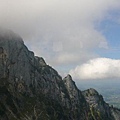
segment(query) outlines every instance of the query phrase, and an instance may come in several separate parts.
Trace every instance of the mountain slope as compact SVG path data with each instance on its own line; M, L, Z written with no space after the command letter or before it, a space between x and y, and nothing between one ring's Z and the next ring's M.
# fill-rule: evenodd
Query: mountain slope
M110 107L105 103L102 97L94 90L81 91L76 87L75 83L70 75L66 76L62 81L62 77L53 68L46 64L43 58L35 56L33 52L29 51L25 45L21 37L10 31L5 31L0 33L0 119L3 120L119 120L120 114L120 110ZM92 112L94 108L95 112ZM90 91L90 96L89 94Z

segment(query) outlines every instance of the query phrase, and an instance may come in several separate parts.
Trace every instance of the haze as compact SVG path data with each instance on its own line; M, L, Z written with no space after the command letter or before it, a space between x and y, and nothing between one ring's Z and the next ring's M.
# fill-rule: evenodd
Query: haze
M6 0L0 0L0 27L12 30L18 34L24 39L25 43L29 48L30 50L34 51L36 55L41 56L45 58L46 62L52 66L59 71L59 73L63 76L69 73L73 76L74 79L83 80L101 79L101 80L110 78L115 79L120 79L120 65L119 67L120 59L120 39L119 33L120 29L120 1L118 0L74 0L30 0L10 0L12 1Z

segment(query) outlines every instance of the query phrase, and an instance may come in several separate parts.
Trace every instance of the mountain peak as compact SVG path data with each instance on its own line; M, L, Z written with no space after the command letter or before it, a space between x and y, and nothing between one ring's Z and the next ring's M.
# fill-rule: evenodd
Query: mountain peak
M0 40L9 41L7 40L13 41L14 40L15 41L19 41L23 43L23 41L21 37L19 35L8 29L4 29L0 28Z
M87 96L85 97L90 96L95 96L95 95L99 96L99 93L93 88L88 89L83 91L84 96Z
M45 61L42 57L35 56L35 57L38 61L41 66L46 66L47 65Z
M65 85L68 90L75 89L77 89L77 87L75 83L72 79L71 75L68 74L63 80Z
M73 77L69 74L62 80L68 80L73 81L72 78Z

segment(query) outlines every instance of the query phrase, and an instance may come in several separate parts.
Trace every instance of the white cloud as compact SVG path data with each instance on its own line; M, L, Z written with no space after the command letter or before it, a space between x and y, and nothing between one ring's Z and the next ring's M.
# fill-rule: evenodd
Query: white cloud
M95 24L104 20L108 13L112 10L119 9L120 4L119 0L63 0L25 0L11 0L13 1L5 0L0 0L0 26L11 29L19 34L24 38L25 42L37 55L45 57L48 62L54 66L61 66L61 64L73 64L75 65L87 60L98 56L92 51L97 48L108 49L108 45L106 39L101 32L95 29Z
M86 80L93 79L91 80L96 79L101 79L116 78L120 78L120 60L111 59L107 58L95 58L97 59L93 59L89 61L88 62L76 67L76 68L71 70L70 73L73 77L75 79L88 79Z

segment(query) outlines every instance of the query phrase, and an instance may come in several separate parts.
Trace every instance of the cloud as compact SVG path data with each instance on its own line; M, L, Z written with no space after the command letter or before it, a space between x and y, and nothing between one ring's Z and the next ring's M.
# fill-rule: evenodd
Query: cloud
M25 42L30 49L34 51L36 55L42 56L47 59L48 63L54 66L59 66L69 64L74 66L83 62L88 60L99 56L93 50L98 48L103 49L108 49L108 45L107 41L105 37L101 32L96 29L96 24L104 20L111 10L116 10L120 8L119 0L79 0L81 1L75 0L33 0L35 1L29 0L19 0L21 1L15 0L10 1L8 0L0 0L0 26L10 29L22 36Z
M91 80L96 79L103 79L116 78L120 78L120 60L111 59L107 58L95 58L97 59L93 59L89 61L88 62L76 67L76 68L71 70L70 73L73 77L75 79L86 79L88 80L93 79Z

